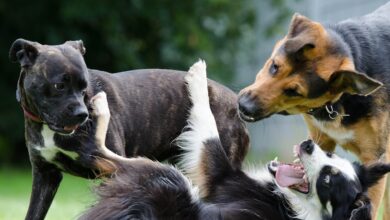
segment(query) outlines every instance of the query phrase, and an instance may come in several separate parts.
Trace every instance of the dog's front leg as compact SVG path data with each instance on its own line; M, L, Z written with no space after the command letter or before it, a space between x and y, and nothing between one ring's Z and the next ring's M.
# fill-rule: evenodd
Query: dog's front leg
M32 171L33 176L33 180L32 191L28 210L25 220L42 220L44 219L56 193L62 179L62 175L59 170L49 165L49 167L42 167L34 165Z
M106 136L111 115L110 114L109 105L108 107L107 97L105 92L100 92L91 98L92 115L96 118L96 125L95 142L99 152L103 154L103 157L112 161L122 161L127 159L113 152L107 148L105 144Z

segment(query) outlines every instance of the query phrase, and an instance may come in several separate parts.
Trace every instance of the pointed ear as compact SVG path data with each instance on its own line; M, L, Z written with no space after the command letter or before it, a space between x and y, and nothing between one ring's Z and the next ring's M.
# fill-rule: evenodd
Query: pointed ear
M80 52L83 56L86 52L86 48L85 48L82 40L79 40L75 41L66 41L65 44L73 47L79 51L80 51Z
M315 46L314 41L305 36L299 36L294 38L286 40L284 47L286 53L290 55L299 55L299 54L303 55L304 51L307 50L315 48Z
M20 63L21 67L25 67L30 66L34 63L36 58L38 55L38 48L39 44L37 43L22 39L17 39L12 45L10 49L9 54L10 60L14 62L18 61Z
M290 38L294 38L295 37L299 34L311 28L314 23L313 21L312 21L308 18L298 13L295 13L292 18L287 36Z
M287 39L285 43L285 50L287 54L297 56L303 58L302 56L304 51L315 48L315 40L312 34L312 30L317 30L313 27L315 23L306 17L296 13L293 17L291 22L287 36Z
M352 94L358 94L367 96L371 94L384 85L380 82L364 74L353 71L347 70L341 70L333 73L330 78L328 82L330 88L330 92L335 94L344 92Z
M355 200L353 204L351 206L351 215L349 219L352 220L371 220L371 204L370 200L366 194L365 193L361 193L357 195Z

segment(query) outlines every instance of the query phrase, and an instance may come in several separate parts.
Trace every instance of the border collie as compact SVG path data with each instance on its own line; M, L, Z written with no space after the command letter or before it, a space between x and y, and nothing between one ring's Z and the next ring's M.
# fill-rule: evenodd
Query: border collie
M296 161L290 164L272 161L266 166L255 171L247 172L232 166L221 145L215 121L209 105L206 76L206 65L202 60L191 67L186 78L187 86L193 106L190 110L187 129L178 137L177 141L184 151L180 165L181 171L171 166L158 163L145 158L123 158L108 151L104 145L104 137L109 118L109 113L104 94L93 99L96 114L101 120L97 139L103 151L111 155L110 161L101 160L102 167L111 165L117 170L112 178L105 179L96 190L99 197L97 203L83 214L79 219L246 219L268 219L272 220L285 219L331 219L335 220L354 219L359 220L370 219L371 204L366 194L368 188L372 186L385 174L390 171L390 165L377 163L368 167L355 163L353 164L333 154L324 152L312 140L307 140L294 147Z

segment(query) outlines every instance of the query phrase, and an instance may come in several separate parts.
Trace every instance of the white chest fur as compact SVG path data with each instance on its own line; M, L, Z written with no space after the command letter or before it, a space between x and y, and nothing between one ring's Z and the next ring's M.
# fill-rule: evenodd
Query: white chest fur
M332 122L325 122L319 121L315 119L312 119L313 125L316 127L331 138L337 142L335 143L342 145L349 142L353 140L355 135L353 131L345 128L338 121Z
M58 165L56 166L60 166L55 160L55 158L58 153L62 153L64 154L73 160L76 160L79 155L75 152L65 150L55 145L54 136L55 133L50 129L49 129L47 125L43 125L43 128L41 134L43 138L43 146L36 146L34 147L46 161Z

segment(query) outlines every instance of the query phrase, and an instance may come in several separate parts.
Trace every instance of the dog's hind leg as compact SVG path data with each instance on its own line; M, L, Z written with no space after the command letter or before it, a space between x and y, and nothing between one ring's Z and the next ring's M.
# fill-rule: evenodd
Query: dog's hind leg
M192 105L188 119L188 125L185 130L176 140L178 145L182 148L184 152L178 164L186 175L192 180L193 184L198 186L202 197L208 196L214 185L213 182L220 178L226 171L231 169L231 165L221 145L215 120L210 108L208 93L206 70L206 65L204 61L200 60L190 68L185 78L189 95Z

